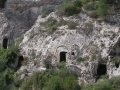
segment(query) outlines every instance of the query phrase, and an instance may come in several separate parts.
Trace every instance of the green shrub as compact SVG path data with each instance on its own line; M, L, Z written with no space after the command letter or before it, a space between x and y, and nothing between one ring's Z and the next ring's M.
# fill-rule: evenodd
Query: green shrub
M86 60L85 59L81 57L78 57L77 60L79 62Z
M45 86L43 90L65 90L63 87L62 79L58 77L55 76L50 79L49 80L46 84L46 88Z
M44 18L52 12L53 12L53 9L48 9L50 10L47 10L43 13L41 17Z
M112 59L111 60L111 61L116 63L120 63L120 56L116 56Z
M94 18L98 18L98 16L96 12L97 11L93 11L90 13L90 17Z
M81 7L82 5L82 4L81 0L75 0L73 3L73 5L77 7Z
M80 90L80 86L76 80L75 77L71 76L67 76L69 77L65 77L63 81L63 84L64 90Z
M110 11L109 6L110 5L106 4L106 0L100 0L98 4L98 7L96 11L98 16L101 17L103 17L109 14L110 13L109 9Z
M50 34L52 33L57 29L58 25L58 24L57 20L51 17L49 18L48 19L45 23L47 26L48 27L46 31Z
M50 34L54 32L56 29L57 31L57 27L59 26L55 25L54 25L50 27L47 29L48 34L49 33Z
M33 83L32 79L28 78L30 79L26 78L23 82L21 86L20 90L32 90Z
M36 90L40 90L38 89L45 90L80 90L80 87L78 83L77 84L77 80L76 76L73 75L75 74L70 74L67 69L64 62L61 63L57 65L58 69L56 70L52 69L48 69L44 71L40 71L33 73L33 75L25 79L22 83L23 84L19 83L22 85L18 85L16 86L20 86L20 90L31 90L33 88Z
M48 18L48 20L44 23L49 27L50 27L57 24L57 20L52 17Z
M90 0L82 0L82 4L87 4L89 1Z
M59 23L58 21L58 26L66 25L67 21L63 20L65 19L60 19Z
M70 16L76 14L78 14L80 11L80 7L76 7L73 3L69 2L64 2L58 6L58 9L57 14L60 16Z
M109 82L107 81L102 81L95 83L93 86L93 90L113 90L113 89Z

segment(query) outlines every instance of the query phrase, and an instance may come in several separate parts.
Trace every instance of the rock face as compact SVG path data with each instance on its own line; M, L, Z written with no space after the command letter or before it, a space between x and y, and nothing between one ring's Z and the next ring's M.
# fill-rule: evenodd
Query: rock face
M26 69L31 72L38 70L41 70L41 68L46 68L46 61L48 61L51 65L56 66L57 62L65 61L68 67L72 72L79 73L81 74L81 78L79 78L79 81L83 81L89 83L95 82L97 79L99 75L108 75L105 77L111 77L115 75L119 75L118 70L120 68L114 69L115 67L116 66L110 63L106 63L106 59L108 62L108 56L110 56L111 47L115 45L114 43L119 35L119 26L113 25L112 26L104 22L99 23L90 18L86 15L85 14L81 14L73 16L67 18L63 16L63 19L70 22L71 21L78 23L77 27L74 29L69 29L67 25L60 26L53 34L49 34L46 32L47 28L42 24L47 21L48 18L52 17L58 21L59 22L60 21L60 17L55 17L57 16L54 12L49 15L49 16L45 18L41 18L41 16L39 16L34 26L28 31L26 33L22 42L20 46L21 53L28 59L28 62L26 66ZM86 59L83 61L79 61L79 57L82 57ZM112 71L116 72L118 74L114 74Z
M69 24L58 26L57 30L51 34L47 32L48 27L45 25L47 20L51 17L57 20L57 22L60 22L61 18L56 15L56 11L51 13L46 17L45 18L41 18L41 13L46 10L51 8L55 10L60 0L8 0L6 3L6 8L2 9L0 15L0 44L2 44L4 48L5 46L6 48L6 41L9 45L11 41L11 40L15 40L19 37L24 34L24 38L22 42L19 47L20 52L23 57L27 60L27 65L23 66L22 66L20 70L24 70L24 69L29 73L28 75L34 71L43 70L49 68L48 63L52 66L54 67L60 62L64 61L71 72L78 74L81 74L81 78L79 78L79 84L83 81L87 83L91 83L95 82L100 75L105 75L110 78L116 75L120 75L120 68L118 63L116 68L116 62L111 62L111 58L115 57L116 55L119 56L120 50L119 39L119 35L120 29L118 24L111 25L107 23L94 20L83 13L76 15L68 17L63 17L62 19L68 22L72 22L77 23L75 28L68 28Z
M58 4L54 2L56 1L57 2L56 0L28 0L24 1L26 0L7 0L5 7L6 5L6 7L0 10L0 17L1 21L0 23L2 24L0 24L2 28L1 27L0 34L0 43L2 46L2 42L4 38L7 38L10 43L11 41L12 40L16 41L16 39L20 37L22 35L33 26L38 16L44 11L50 9L50 8L54 10L56 8L56 4ZM38 4L40 5L35 5Z

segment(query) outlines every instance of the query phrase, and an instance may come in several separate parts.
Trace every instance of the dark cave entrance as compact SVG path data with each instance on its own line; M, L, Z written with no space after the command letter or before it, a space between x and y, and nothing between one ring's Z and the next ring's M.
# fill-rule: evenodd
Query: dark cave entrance
M73 52L71 52L71 55L75 55L75 53Z
M60 52L60 62L66 62L66 53L68 52Z
M115 63L116 68L119 68L119 63Z
M22 63L24 59L23 56L19 56L18 59L18 67L22 66Z
M9 39L5 38L3 40L3 48L6 49L7 49L8 44L8 40Z
M97 78L101 78L100 77L107 74L107 69L106 64L101 64L98 66L97 73Z
M0 0L0 8L5 8L5 5L7 0Z

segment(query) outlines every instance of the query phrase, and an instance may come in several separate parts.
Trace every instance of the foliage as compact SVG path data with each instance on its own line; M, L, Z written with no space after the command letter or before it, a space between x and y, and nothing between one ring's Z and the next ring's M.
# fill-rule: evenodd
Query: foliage
M48 28L47 27L47 32L50 33L54 32L57 28L58 27L58 23L57 20L51 17L49 18L48 19L45 23Z
M40 89L43 90L80 90L80 86L78 84L76 80L76 77L72 74L70 74L65 66L65 63L61 62L63 63L58 64L57 67L59 67L58 70L48 69L45 71L43 71L35 72L31 77L27 78L23 81L21 87L20 85L20 90L31 90L31 88L34 88L36 90Z
M82 0L82 3L83 5L88 3L90 1L88 0Z
M76 2L64 2L58 6L58 9L57 14L60 16L70 16L76 14L78 14L79 13L81 9L80 10L81 4L78 3L82 3L78 0L74 1ZM80 6L79 7L79 5L80 5Z
M53 12L53 9L48 9L50 10L47 10L43 13L41 17L44 18L52 12Z
M85 59L81 57L78 57L77 60L79 62L86 60Z
M96 10L98 6L97 7L98 2L90 2L92 3L85 4L84 7L85 9L90 11L95 10Z
M98 18L98 16L96 12L97 11L93 11L90 13L90 17L94 18Z
M77 7L81 7L82 5L82 4L81 0L75 0L73 3L73 5Z
M109 5L107 3L106 5L106 0L100 0L98 4L98 7L96 11L98 16L101 17L103 17L109 14L110 13L109 9Z
M49 27L56 24L57 22L57 20L52 17L48 18L45 24L48 26L46 27Z
M11 65L14 61L17 56L17 54L16 54L18 51L18 44L17 42L16 47L14 43L12 43L11 46L10 46L6 49L5 49L1 47L0 48L0 73L1 71L0 76L0 90L14 90L12 89L14 86L13 82L14 84L14 78L13 78L15 71L12 67L11 69ZM20 39L19 43L21 41Z
M116 56L112 59L111 60L111 61L116 63L120 63L120 56Z
M87 85L85 84L82 88L82 90L120 90L120 85L119 87L120 83L120 76L117 76L110 79L106 79L101 81L99 81L93 84L89 84Z
M50 33L54 32L57 28L59 26L55 25L52 25L54 26L50 26L47 30L48 33Z

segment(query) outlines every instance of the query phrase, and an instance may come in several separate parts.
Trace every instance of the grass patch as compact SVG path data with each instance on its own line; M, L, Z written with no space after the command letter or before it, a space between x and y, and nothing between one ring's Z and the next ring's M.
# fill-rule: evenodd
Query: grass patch
M46 10L45 13L44 11L41 17L44 18L52 12L53 12L53 9L48 9L50 10Z

